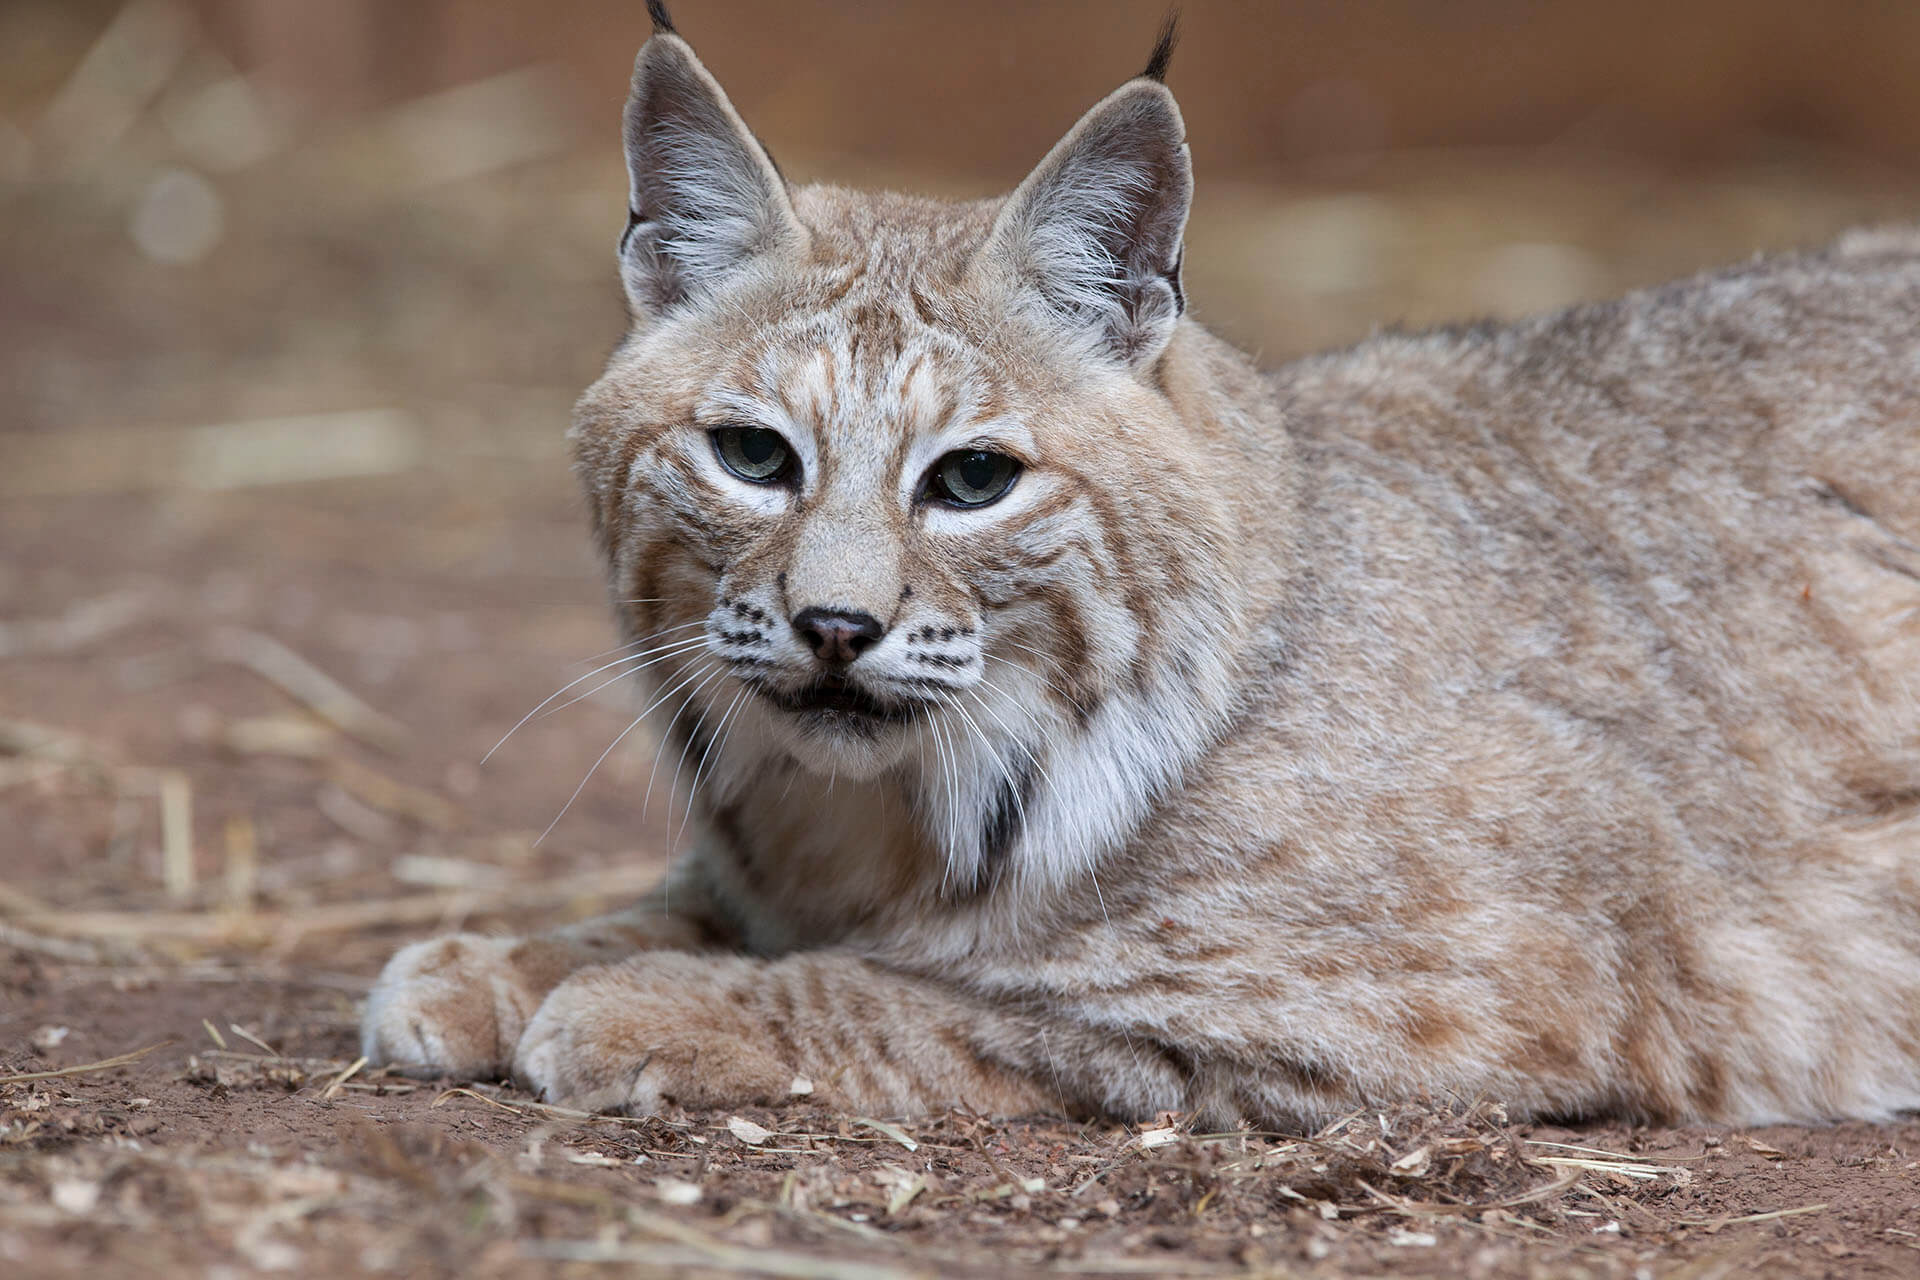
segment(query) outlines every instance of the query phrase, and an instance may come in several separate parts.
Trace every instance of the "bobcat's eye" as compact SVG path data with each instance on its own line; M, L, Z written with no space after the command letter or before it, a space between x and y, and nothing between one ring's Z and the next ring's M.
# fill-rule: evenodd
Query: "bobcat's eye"
M929 497L955 506L977 507L991 504L1009 491L1021 468L1018 461L1008 455L978 450L962 450L946 454L935 463L928 476L926 491Z
M716 454L727 470L741 479L758 484L770 484L788 479L794 462L792 449L780 434L770 429L745 426L724 426L709 432Z

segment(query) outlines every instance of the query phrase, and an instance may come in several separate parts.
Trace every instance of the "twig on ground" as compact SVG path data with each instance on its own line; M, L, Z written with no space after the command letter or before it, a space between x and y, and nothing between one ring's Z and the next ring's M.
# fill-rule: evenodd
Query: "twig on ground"
M157 777L161 820L163 881L168 897L177 903L192 898L197 879L193 841L192 790L187 774L177 770L163 770Z
M1596 1148L1574 1144L1535 1139L1523 1139L1526 1145L1576 1152L1608 1160L1632 1162L1666 1161L1683 1163L1707 1160L1705 1153L1691 1156L1676 1156L1657 1154L1624 1155Z
M406 742L407 731L400 723L377 711L301 655L277 639L260 632L228 627L217 630L209 639L207 652L215 659L245 666L339 729L383 750L396 750Z
M111 963L93 950L84 957L76 956L55 975L64 986L98 982L229 984L255 984L289 987L303 987L342 992L351 995L365 995L374 980L369 976L297 969L268 964L257 964L238 969L213 963L173 964L140 956L136 950L127 963ZM54 937L43 941L61 947L96 947L99 943ZM8 942L7 926L0 924L0 945ZM25 949L35 949L34 943L28 942Z
M294 1057L272 1052L256 1053L222 1048L214 1050L198 1050L192 1055L197 1058L252 1064L267 1067L297 1067L311 1074L337 1075L353 1064L338 1058Z
M228 1028L231 1032L256 1046L274 1059L279 1060L284 1056L258 1036L236 1023L230 1022Z
M112 1058L60 1069L0 1076L0 1085L4 1085L77 1076L105 1071L129 1065L158 1050L175 1042L169 1039Z
M450 1099L462 1096L472 1098L489 1106L518 1115L526 1114L527 1108L498 1101L470 1088L455 1086L446 1089L437 1094L429 1105L432 1108L437 1108ZM544 1104L530 1104L537 1107Z
M748 1248L712 1241L697 1245L640 1244L591 1240L543 1240L523 1242L522 1255L543 1261L613 1263L793 1278L797 1280L903 1280L935 1274L925 1269L905 1269L883 1264L854 1262L850 1260L820 1258L762 1248Z
M14 915L37 914L48 910L45 904L25 892L10 886L4 880L0 880L0 915Z
M234 814L227 819L224 831L225 858L224 875L224 896L227 909L243 914L252 911L258 883L258 841L256 829L251 817L245 814Z
M26 952L48 956L56 960L98 964L102 959L101 951L96 942L41 936L0 921L0 945ZM4 886L0 886L0 910L12 909L15 904L6 903ZM31 909L45 910L37 906Z
M1419 1201L1386 1193L1363 1181L1356 1181L1360 1187L1379 1202L1377 1211L1390 1211L1412 1217L1450 1217L1501 1209L1509 1209L1544 1200L1573 1188L1583 1175L1583 1170L1565 1169L1560 1171L1552 1182L1495 1200L1463 1203ZM1343 1206L1339 1210L1344 1213L1364 1213L1376 1208L1371 1206Z
M149 612L151 594L142 588L120 591L78 603L56 618L0 621L0 659L41 654L70 654L129 627Z
M305 714L282 715L235 718L216 728L217 741L227 750L240 755L272 755L311 759L323 757L334 749L339 731L333 726Z
M300 937L438 922L450 914L471 915L545 909L584 900L637 895L658 880L658 867L638 864L544 883L507 885L487 892L435 892L367 902L325 904L292 911L260 911L241 917L230 913L182 912L44 911L21 916L19 923L61 936L138 941L167 941L214 945L275 942L283 944Z
M919 1144L901 1128L896 1125L880 1120L864 1117L853 1117L852 1123L859 1126L869 1128L904 1147L909 1152L915 1151Z
M1730 1225L1761 1222L1823 1211L1831 1207L1829 1203L1823 1203L1765 1212L1707 1219L1676 1219L1673 1225L1703 1228L1710 1234Z
M461 814L459 807L435 793L394 780L347 757L341 756L328 761L327 772L332 781L361 802L377 810L407 818L436 830L447 830L459 825Z
M1529 1163L1572 1170L1600 1172L1635 1180L1648 1181L1663 1177L1672 1178L1675 1182L1683 1185L1691 1179L1690 1171L1682 1167L1648 1164L1622 1160L1601 1160L1556 1156L1526 1156Z
M98 764L101 760L100 754L86 738L78 734L23 720L0 719L0 755L13 755L53 761L65 765Z
M369 1059L363 1055L356 1058L346 1069L342 1071L322 1089L320 1095L323 1100L330 1100L338 1095L354 1075L367 1065Z

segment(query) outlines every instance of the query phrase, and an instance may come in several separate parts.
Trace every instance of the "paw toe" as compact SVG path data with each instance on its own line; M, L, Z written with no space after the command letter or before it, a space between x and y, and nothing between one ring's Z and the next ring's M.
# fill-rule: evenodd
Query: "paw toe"
M372 1064L390 1066L406 1074L480 1077L498 1073L519 1030L509 973L503 970L508 942L466 935L412 945L396 954L370 992L362 1022L362 1052Z

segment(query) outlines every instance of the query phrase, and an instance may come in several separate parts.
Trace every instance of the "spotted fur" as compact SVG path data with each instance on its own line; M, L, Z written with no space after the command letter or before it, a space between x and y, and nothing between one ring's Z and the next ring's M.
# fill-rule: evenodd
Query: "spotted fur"
M625 1109L779 1101L802 1075L833 1105L907 1113L950 1105L1289 1123L1393 1099L1494 1097L1524 1115L1614 1114L1743 1122L1879 1116L1920 1105L1920 234L1886 231L1518 324L1383 337L1265 375L1186 316L1178 278L1191 174L1163 57L1091 111L1009 199L961 205L788 184L660 10L625 117L634 219L620 254L635 327L577 409L572 441L621 628L644 655L649 705L703 833L640 909L532 940L438 939L402 951L368 1002L367 1057L460 1074L511 1070L550 1098ZM954 449L1010 455L1023 469L999 502L966 510L928 500L928 472ZM794 482L756 485L723 467L708 432L739 424L778 432L793 450ZM811 607L876 621L882 634L834 679L835 708L796 615Z

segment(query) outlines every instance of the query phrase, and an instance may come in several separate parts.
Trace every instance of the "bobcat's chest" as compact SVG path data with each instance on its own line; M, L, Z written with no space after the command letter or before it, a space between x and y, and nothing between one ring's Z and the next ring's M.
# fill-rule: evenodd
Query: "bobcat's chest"
M786 779L770 778L745 794L709 805L700 853L706 875L730 910L749 950L767 954L836 944L855 934L880 928L938 887L938 856L925 842L906 803L887 784L872 782L823 783L803 773L788 789Z

